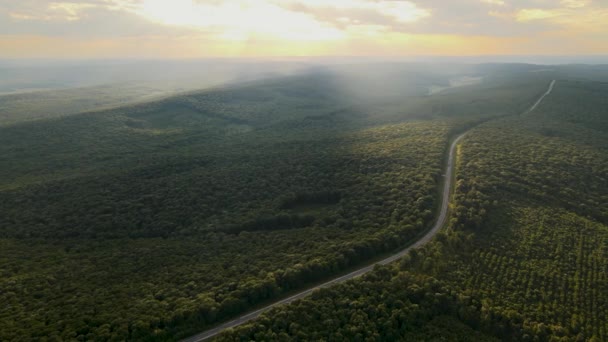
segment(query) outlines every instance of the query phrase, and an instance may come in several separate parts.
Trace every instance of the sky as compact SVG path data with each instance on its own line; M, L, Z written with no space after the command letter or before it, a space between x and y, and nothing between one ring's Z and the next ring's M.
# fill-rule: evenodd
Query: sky
M323 56L465 56L498 55L608 55L608 0L302 0L75 0L69 1L21 0L0 0L0 58L177 58L232 57Z

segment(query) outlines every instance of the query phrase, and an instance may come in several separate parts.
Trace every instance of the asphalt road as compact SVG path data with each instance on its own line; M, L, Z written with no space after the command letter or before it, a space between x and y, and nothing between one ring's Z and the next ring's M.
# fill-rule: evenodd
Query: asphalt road
M556 80L553 80L550 84L548 89L537 101L533 106L524 113L525 114L529 113L535 110L540 104L544 99L547 96L553 91L554 86L556 82Z
M445 180L442 193L442 201L440 211L437 220L431 229L422 237L413 244L397 253L372 265L367 266L314 287L303 291L290 297L280 300L256 311L251 312L231 321L181 341L182 342L198 342L207 340L215 336L226 329L238 326L256 318L266 311L276 306L287 304L310 295L313 291L352 279L360 276L371 271L376 264L385 265L395 261L403 257L411 250L419 247L430 241L441 229L447 220L450 197L450 193L453 181L456 147L461 140L466 134L466 132L456 138L452 143L450 147L448 159L445 171ZM551 93L556 82L554 79L550 84L549 88L537 101L534 105L527 110L524 114L529 113L536 109L543 99Z
M183 340L181 342L195 342L204 341L218 334L224 330L230 328L235 327L256 318L264 312L278 305L287 304L310 295L313 291L355 278L369 272L374 269L375 263L312 288L303 291L290 297L283 299L258 310L252 312L212 329ZM437 220L431 229L425 235L410 246L391 256L376 263L384 265L399 259L406 255L410 250L418 247L430 241L444 225L447 219L450 190L452 185L453 177L451 177L453 173L456 146L465 135L464 133L455 139L451 145L445 174L446 178L443 189L441 209Z

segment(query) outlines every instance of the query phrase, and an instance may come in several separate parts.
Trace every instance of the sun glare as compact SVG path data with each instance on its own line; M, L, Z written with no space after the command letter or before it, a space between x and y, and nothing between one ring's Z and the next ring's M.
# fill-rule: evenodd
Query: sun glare
M315 41L334 40L343 38L344 34L341 30L319 22L310 15L289 11L269 2L260 0L251 0L205 4L196 3L190 0L173 0L169 2L162 0L145 0L137 11L137 13L149 19L166 25L196 28L206 32L214 34L216 38L224 40L273 39L274 38L292 40Z

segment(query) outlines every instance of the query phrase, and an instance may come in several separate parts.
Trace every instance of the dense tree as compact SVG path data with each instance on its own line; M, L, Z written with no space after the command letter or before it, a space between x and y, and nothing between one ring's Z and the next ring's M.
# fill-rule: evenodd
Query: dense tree
M82 340L169 339L184 336L240 314L256 305L404 246L429 226L434 216L445 154L451 137L490 118L519 112L546 87L546 80L535 74L512 80L489 80L486 86L434 96L400 96L371 101L348 98L326 74L313 74L230 88L186 94L154 102L0 128L0 303L0 340L37 339L43 336ZM429 320L428 310L451 307L452 296L437 288L438 296L424 292L430 287L411 283L412 299L428 301L412 317L395 309L411 305L407 300L396 298L389 304L361 302L351 314L353 320L335 338L353 339L386 335L360 323L371 317L391 317L406 334L410 318L433 332L447 324L459 331L467 329L449 317ZM293 335L311 339L319 337L294 320L282 317L275 336ZM434 273L447 265L434 259L425 263L424 269ZM457 237L445 236L454 246L467 245L465 235ZM470 189L471 197L483 192L481 186ZM331 324L342 326L342 318L331 318ZM383 326L387 334L403 336ZM378 279L391 278L380 272Z
M590 82L572 82L558 81L555 92L534 112L487 122L473 129L464 140L459 151L457 180L449 227L431 243L410 253L398 266L383 267L364 277L326 290L294 304L273 309L256 321L223 334L217 340L238 341L283 331L272 323L279 317L298 317L298 333L303 331L311 339L339 340L351 333L347 339L391 340L432 340L436 335L427 326L439 319L448 323L439 327L437 335L450 340L477 340L494 337L503 340L528 341L598 341L608 339L608 233L605 196L607 188L608 146L606 84ZM378 315L392 308L393 316Z

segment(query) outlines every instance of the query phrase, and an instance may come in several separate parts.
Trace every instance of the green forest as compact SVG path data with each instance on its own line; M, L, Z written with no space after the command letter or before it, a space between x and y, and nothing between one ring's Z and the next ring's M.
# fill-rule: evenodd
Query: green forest
M292 305L279 307L264 314L260 319L222 334L217 340L235 341L260 340L290 340L295 336L302 340L350 340L371 341L394 340L463 340L566 341L605 341L608 337L608 245L607 205L608 171L607 83L558 80L555 90L534 112L492 120L473 128L460 145L456 185L450 225L432 243L412 252L398 264L376 268L370 275L316 293Z
M468 131L458 151L457 179L448 228L432 242L394 265L384 266L359 279L316 292L311 297L269 311L259 319L220 335L218 340L442 340L577 340L607 340L608 142L607 83L566 79L570 68L557 73L533 73L528 66L481 66L473 71L484 78L483 83L425 95L425 83L446 81L435 74L397 73L390 92L379 89L365 97L365 87L346 87L350 78L323 71L181 94L160 100L99 111L7 124L0 127L0 308L0 340L78 340L83 341L178 340L405 247L428 228L436 216L446 150L455 135ZM534 112L523 114L558 75L556 89Z

